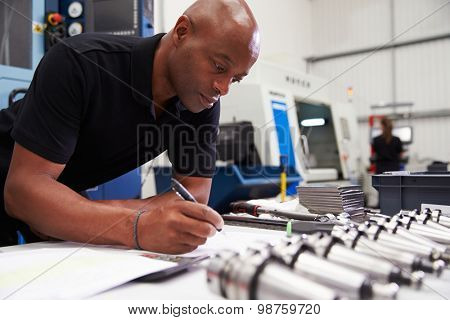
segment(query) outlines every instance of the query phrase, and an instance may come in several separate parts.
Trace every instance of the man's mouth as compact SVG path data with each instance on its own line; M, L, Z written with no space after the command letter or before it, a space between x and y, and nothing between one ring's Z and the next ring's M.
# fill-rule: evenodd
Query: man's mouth
M218 100L219 99L217 99L200 94L201 99L204 106L209 108L213 106Z

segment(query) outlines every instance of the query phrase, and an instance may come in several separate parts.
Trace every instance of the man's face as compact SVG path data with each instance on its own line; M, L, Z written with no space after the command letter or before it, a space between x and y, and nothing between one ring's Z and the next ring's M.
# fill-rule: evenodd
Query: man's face
M170 80L178 96L185 107L192 112L197 113L202 111L207 108L211 108L220 97L227 94L232 83L242 80L248 73L250 69L257 59L259 52L259 40L256 33L253 43L239 39L239 35L228 36L217 34L214 36L212 32L202 32L197 34L191 34L177 47L175 52L169 62L169 74Z

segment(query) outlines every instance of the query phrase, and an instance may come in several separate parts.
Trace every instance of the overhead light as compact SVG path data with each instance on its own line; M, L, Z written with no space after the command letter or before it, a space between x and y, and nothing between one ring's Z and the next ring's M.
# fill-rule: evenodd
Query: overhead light
M323 126L325 123L325 119L323 118L314 118L312 119L306 119L301 121L301 126L306 127Z

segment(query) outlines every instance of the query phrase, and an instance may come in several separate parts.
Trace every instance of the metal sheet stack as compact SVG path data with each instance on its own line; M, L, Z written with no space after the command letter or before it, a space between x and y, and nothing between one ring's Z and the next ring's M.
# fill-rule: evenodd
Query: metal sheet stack
M311 213L324 214L330 213L334 214L338 214L345 212L352 216L359 215L364 213L364 194L360 186L355 185L345 186L339 186L328 184L311 184L297 187L297 191L300 204L307 208Z

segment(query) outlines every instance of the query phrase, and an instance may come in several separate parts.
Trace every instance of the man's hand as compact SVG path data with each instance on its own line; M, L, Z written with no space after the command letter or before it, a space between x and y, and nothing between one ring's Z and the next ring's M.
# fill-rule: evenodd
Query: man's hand
M157 208L145 213L140 217L137 228L139 245L144 249L149 251L176 254L186 253L194 250L200 245L204 244L208 237L212 237L216 233L216 229L222 229L224 224L222 217L215 211L211 208L205 205L180 200L174 201L167 205Z

